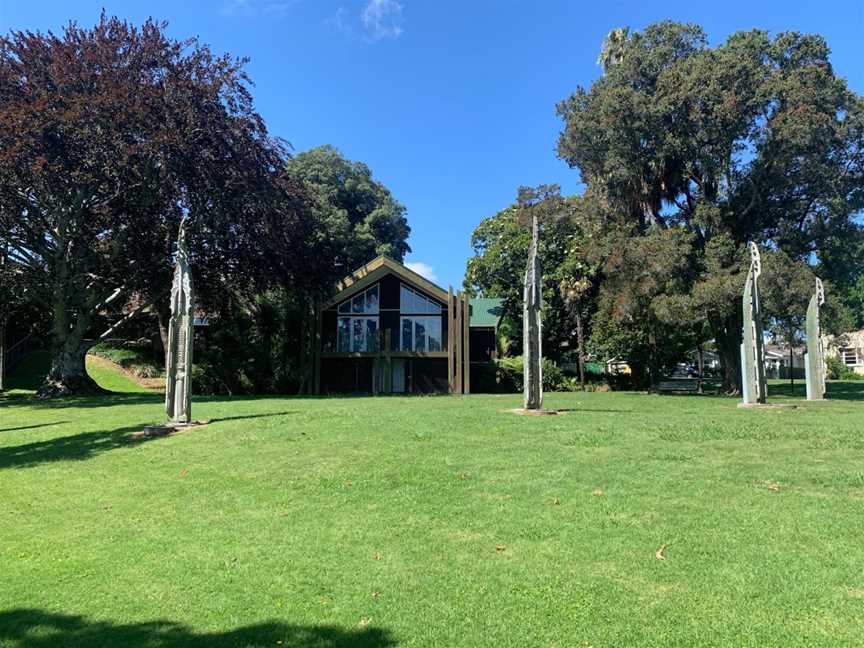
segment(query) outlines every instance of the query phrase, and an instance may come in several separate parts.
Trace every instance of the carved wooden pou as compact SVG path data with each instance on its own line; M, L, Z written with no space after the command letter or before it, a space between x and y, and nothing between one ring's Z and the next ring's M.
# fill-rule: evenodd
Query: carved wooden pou
M810 300L806 317L806 341L807 351L805 357L806 389L807 400L824 400L826 391L826 369L821 332L820 315L820 308L825 302L824 287L820 279L816 277L816 286L815 291Z
M524 281L523 310L524 409L542 410L543 393L542 388L542 325L541 321L542 307L542 280L541 269L538 257L538 226L536 214L532 221L532 238Z
M194 294L185 237L185 227L181 224L178 240L178 249L171 294L171 316L169 325L168 348L166 362L166 412L171 423L191 423L191 383L194 315Z
M742 391L744 405L762 404L766 403L767 395L764 361L764 343L758 280L761 273L761 258L758 247L752 241L749 245L751 260L743 295L743 339L741 347L742 381Z

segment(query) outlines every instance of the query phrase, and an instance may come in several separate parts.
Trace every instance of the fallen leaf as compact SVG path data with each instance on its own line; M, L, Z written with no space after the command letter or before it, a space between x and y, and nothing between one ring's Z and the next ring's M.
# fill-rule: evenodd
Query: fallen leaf
M373 559L377 561L380 561L382 558L381 554L377 552L373 555Z
M180 477L184 477L184 476L188 475L188 470L184 468L184 469L181 470L179 474Z
M655 558L658 560L665 560L665 556L663 554L668 545L667 544L663 544L655 553Z
M592 492L592 495L597 496L603 496L604 494L603 490L601 489L597 489Z

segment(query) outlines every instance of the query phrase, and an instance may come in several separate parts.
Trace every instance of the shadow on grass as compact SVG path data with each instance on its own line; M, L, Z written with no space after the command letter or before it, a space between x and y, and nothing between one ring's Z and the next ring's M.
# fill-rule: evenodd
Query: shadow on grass
M55 425L59 425L68 423L70 421L55 421L53 422L43 423L41 424L29 425L6 428L0 428L0 433L7 432L33 429L45 427L49 427Z
M86 432L70 436L66 436L20 445L0 448L0 470L12 468L24 468L57 461L72 461L88 459L98 454L118 448L137 444L143 441L131 438L129 433L142 430L149 422L144 422L139 424L107 431ZM161 437L152 437L145 440L150 442Z
M232 416L228 416L209 419L209 424L224 422L256 419L273 417L286 416L298 413L294 411L283 411L281 412L273 412L258 414Z
M225 632L197 633L187 626L175 622L160 620L141 623L119 624L103 621L93 621L81 616L52 613L33 609L16 609L0 613L0 646L10 642L22 648L47 648L56 646L79 647L96 647L145 646L153 648L220 648L278 646L285 648L384 648L397 645L388 630L373 627L351 630L330 626L301 626L272 621L246 626Z
M9 394L0 396L0 408L16 406L23 406L41 409L92 408L125 405L162 403L164 399L163 395L156 393L151 394L143 393L109 393L103 395L80 397L70 397L42 400L31 394Z
M827 399L832 400L864 401L864 381L829 381L827 384ZM800 382L796 381L794 391L788 382L781 384L771 382L768 386L768 393L769 399L774 396L779 397L793 397L806 398L806 388L803 381Z

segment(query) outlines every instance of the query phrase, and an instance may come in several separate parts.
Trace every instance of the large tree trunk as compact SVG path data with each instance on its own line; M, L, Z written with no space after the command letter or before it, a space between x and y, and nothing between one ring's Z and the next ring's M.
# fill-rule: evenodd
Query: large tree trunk
M584 357L584 340L581 313L577 307L575 314L576 320L577 342L578 371L582 391L586 391L586 381Z
M52 301L53 311L53 320L51 342L51 364L48 374L38 392L38 398L51 398L78 395L90 395L106 393L86 372L85 358L88 351L96 342L83 339L92 319L91 313L78 311L73 323L67 298L67 284L68 273L64 262L60 264L60 280L55 287Z
M93 341L82 341L76 344L67 342L62 348L53 351L50 369L38 393L39 398L51 398L75 395L91 395L107 393L86 373L85 360L87 352L93 345Z
M726 318L717 325L713 326L715 334L715 339L723 377L722 390L728 395L735 395L740 394L741 378L741 322L737 314Z

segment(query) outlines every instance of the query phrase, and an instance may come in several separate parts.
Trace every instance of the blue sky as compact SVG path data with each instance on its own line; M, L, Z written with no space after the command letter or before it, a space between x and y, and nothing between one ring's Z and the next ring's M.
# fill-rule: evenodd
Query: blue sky
M56 30L72 18L85 26L94 23L102 8L138 23L150 16L169 21L169 32L176 37L197 36L217 52L249 57L256 104L272 133L290 141L297 152L329 142L351 159L363 160L408 209L413 252L407 258L443 285L460 285L470 251L470 234L479 221L512 203L519 185L559 182L566 194L580 191L577 173L556 158L555 147L561 124L555 114L556 103L600 75L596 60L604 34L620 25L637 29L666 18L702 24L713 44L742 29L761 28L774 33L791 30L821 33L832 47L834 69L859 93L864 93L864 0L809 2L638 2L469 0L151 0L147 2L70 0L0 0L0 29Z

